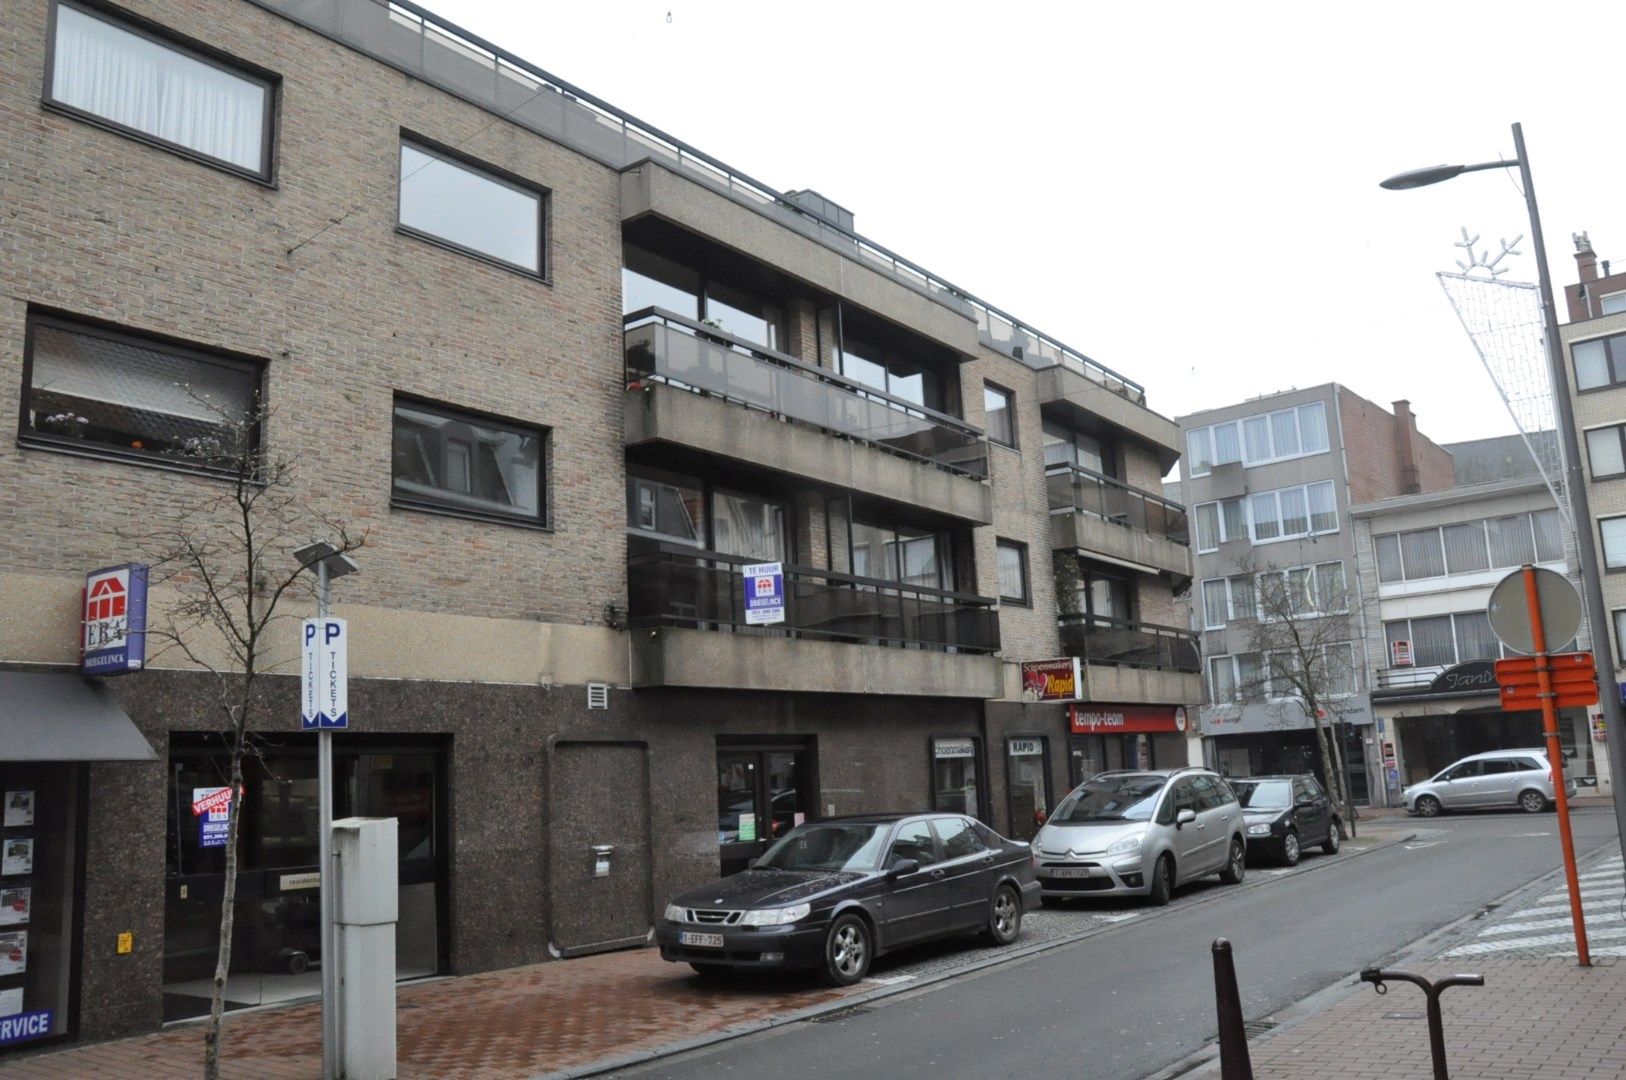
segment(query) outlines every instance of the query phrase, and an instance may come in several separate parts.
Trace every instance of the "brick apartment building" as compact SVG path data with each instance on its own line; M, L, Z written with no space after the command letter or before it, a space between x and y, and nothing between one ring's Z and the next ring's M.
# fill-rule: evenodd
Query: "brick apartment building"
M1181 451L1177 424L1150 410L1142 387L854 233L851 213L811 192L779 193L413 5L360 0L20 0L0 27L1 406L19 416L18 438L0 444L0 783L7 794L5 891L22 906L0 924L27 959L0 974L0 1012L51 1011L49 1039L98 1038L148 1029L205 1007L223 858L189 804L219 780L224 747L210 709L212 677L166 655L119 679L78 674L86 572L140 560L120 532L134 522L171 519L222 482L164 451L212 431L182 385L241 415L266 401L265 446L298 453L298 495L368 534L358 573L334 584L335 613L350 620L352 729L336 736L336 811L400 819L400 974L466 973L644 941L667 896L743 864L796 821L847 812L926 805L969 813L1022 837L1076 778L1098 768L1186 763L1184 709L1200 699L1195 635L1174 623L1173 597L1192 577L1184 510L1153 493ZM313 738L297 731L297 673L284 666L268 691L286 724L268 733L246 781L233 1005L283 1001L314 989L316 769ZM741 565L782 562L788 609L783 627L745 626ZM1024 701L1020 660L1078 656L1082 704ZM1403 489L1402 468L1374 434L1346 486ZM1388 416L1342 390L1325 395L1333 447L1345 417ZM1431 483L1437 447L1415 437L1414 471ZM608 845L609 874L597 876L593 848Z
M1342 727L1352 800L1367 803L1372 793L1368 779L1383 767L1370 736L1374 718L1364 668L1364 623L1358 600L1355 534L1350 514L1352 504L1452 486L1452 456L1419 432L1407 401L1395 401L1392 413L1335 383L1274 394L1180 418L1186 444L1179 491L1193 518L1196 560L1191 622L1200 633L1208 687L1198 726L1208 762L1229 775L1319 771L1313 719L1269 678L1269 657L1260 653L1258 583L1262 574L1283 574L1311 616L1340 620L1327 626L1347 631L1346 639L1326 643L1327 687L1335 704L1328 717Z

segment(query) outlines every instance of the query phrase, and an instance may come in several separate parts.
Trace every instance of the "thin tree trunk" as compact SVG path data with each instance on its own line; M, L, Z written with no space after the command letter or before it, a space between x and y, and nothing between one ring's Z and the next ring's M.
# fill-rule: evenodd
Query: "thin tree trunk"
M1337 770L1338 780L1338 791L1343 809L1341 823L1347 832L1346 839L1356 836L1355 821L1355 812L1352 802L1352 794L1348 789L1344 755L1345 749L1339 734L1338 725L1329 725L1330 740L1334 751L1334 764Z
M210 1016L205 1038L204 1080L218 1080L220 1073L220 1055L224 1008L224 993L230 968L238 870L238 840L241 815L242 767L245 733L240 726L235 733L230 753L230 798L224 874L216 968L213 980Z
M1318 749L1334 805L1339 809L1339 827L1341 840L1349 838L1350 807L1343 780L1341 755L1337 752L1336 739L1331 736L1327 726L1317 711L1314 715L1314 720L1318 743Z

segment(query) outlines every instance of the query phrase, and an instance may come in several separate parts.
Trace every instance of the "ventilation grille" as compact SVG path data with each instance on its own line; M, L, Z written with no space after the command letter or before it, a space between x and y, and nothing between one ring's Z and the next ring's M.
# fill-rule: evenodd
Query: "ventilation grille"
M608 709L609 685L604 683L588 683L587 688L587 709Z

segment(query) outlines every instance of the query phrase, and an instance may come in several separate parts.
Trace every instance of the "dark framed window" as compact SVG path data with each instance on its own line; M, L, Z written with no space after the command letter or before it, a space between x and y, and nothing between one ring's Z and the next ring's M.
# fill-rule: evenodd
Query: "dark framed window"
M1017 445L1013 393L991 383L984 383L984 394L985 430L989 438L1013 449Z
M24 389L18 438L25 444L142 460L159 460L181 467L209 469L227 466L237 452L258 450L260 434L255 419L263 378L263 366L257 361L211 353L162 339L56 316L30 314L25 335Z
M1626 569L1626 516L1599 519L1602 561L1606 569L1613 571Z
M541 526L546 525L546 429L398 396L393 412L392 502L397 505Z
M998 572L998 585L1001 602L1025 605L1031 604L1027 548L1025 544L1001 538L997 540Z
M398 228L406 233L544 280L547 276L546 246L547 190L429 142L403 135L399 153Z
M52 8L44 100L48 106L115 131L267 183L271 182L277 77L194 42L186 41L145 23L119 18L100 7L59 1Z
M930 745L932 760L932 807L938 813L963 814L981 821L985 816L983 805L985 797L980 772L982 757L981 739L975 737L931 738Z
M1626 475L1626 425L1615 425L1610 427L1596 428L1584 432L1592 479L1603 479Z
M1571 349L1578 390L1583 391L1626 383L1626 333L1573 343Z

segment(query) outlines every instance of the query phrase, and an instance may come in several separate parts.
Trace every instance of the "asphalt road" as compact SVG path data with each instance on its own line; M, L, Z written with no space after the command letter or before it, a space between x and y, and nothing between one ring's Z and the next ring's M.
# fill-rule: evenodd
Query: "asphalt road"
M1559 866L1560 856L1554 816L1511 813L1449 817L1418 823L1419 840L1277 879L1259 888L1206 888L1202 902L1178 904L1153 917L1132 919L1083 941L884 1001L839 1018L794 1024L616 1074L641 1080L715 1080L722 1077L795 1076L828 1080L886 1077L890 1080L977 1080L1005 1076L1139 1078L1174 1063L1202 1046L1216 1031L1209 943L1221 935L1233 941L1246 1018L1267 1017L1364 967L1379 962L1446 924ZM1584 855L1616 838L1610 810L1588 808L1573 815L1578 854Z

